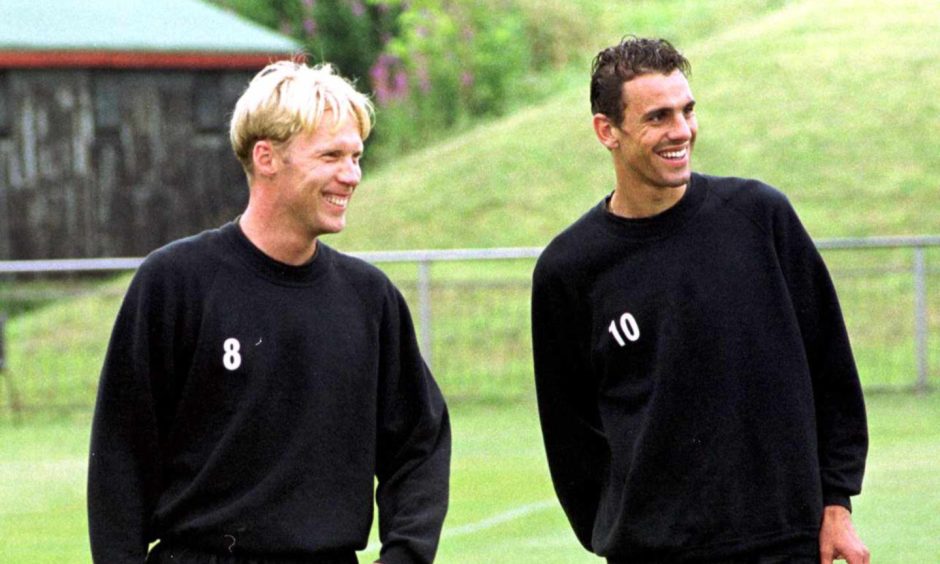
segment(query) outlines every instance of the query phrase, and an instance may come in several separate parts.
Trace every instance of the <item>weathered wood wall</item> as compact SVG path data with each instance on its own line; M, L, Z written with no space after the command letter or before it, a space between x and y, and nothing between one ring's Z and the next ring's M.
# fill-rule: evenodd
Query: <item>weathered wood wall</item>
M0 70L0 259L141 256L171 240L224 223L239 214L248 200L245 177L229 145L227 129L231 110L253 73L190 71L122 71L80 69L72 70Z

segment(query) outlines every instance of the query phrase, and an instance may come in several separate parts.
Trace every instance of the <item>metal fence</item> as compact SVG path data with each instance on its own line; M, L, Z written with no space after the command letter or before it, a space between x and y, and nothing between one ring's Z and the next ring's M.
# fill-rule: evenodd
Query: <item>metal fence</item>
M422 351L449 398L496 399L527 397L533 393L530 356L529 297L532 267L542 248L505 248L480 250L441 250L353 253L385 269L411 305ZM0 388L0 415L89 408L94 400L97 378L115 315L130 276L142 258L0 261ZM869 390L925 391L931 388L940 364L940 236L818 240L817 244L828 263L839 294L865 388Z

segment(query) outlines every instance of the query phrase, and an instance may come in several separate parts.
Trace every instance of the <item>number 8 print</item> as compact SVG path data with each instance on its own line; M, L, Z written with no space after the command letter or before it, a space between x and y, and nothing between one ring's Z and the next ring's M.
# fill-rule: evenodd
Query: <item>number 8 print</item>
M240 367L242 359L239 353L240 349L240 342L234 338L229 338L224 341L223 346L224 353L223 358L223 364L227 370L232 371L236 370Z

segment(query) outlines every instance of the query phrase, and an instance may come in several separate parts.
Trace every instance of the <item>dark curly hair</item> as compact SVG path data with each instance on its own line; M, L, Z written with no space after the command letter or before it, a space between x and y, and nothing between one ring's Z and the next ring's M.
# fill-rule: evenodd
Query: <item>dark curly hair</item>
M651 73L670 74L678 68L686 77L691 73L691 66L687 59L670 43L664 39L641 38L634 36L627 36L619 44L609 47L599 52L593 61L590 91L591 110L593 114L601 113L618 125L622 123L625 105L622 99L622 88L623 84L639 75Z

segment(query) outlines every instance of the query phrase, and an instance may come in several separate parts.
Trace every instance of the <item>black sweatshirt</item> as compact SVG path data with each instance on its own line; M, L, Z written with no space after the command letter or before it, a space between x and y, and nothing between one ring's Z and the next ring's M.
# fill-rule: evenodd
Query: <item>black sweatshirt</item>
M615 560L697 561L774 548L811 554L816 551L823 504L849 506L849 497L860 492L867 447L866 417L861 389L837 297L823 261L784 195L757 181L694 174L686 193L675 206L652 218L627 220L608 213L603 201L552 241L539 259L534 274L532 321L537 396L546 449L554 487L579 540L589 550Z
M150 255L137 272L117 318L102 373L92 431L88 488L89 526L94 560L103 563L144 562L148 542L155 540L222 555L356 563L355 550L365 548L372 520L374 483L384 564L432 562L448 503L450 429L445 403L419 352L407 306L391 282L375 267L335 251L320 241L313 261L297 268L272 260L252 245L234 222L217 229L170 244Z

